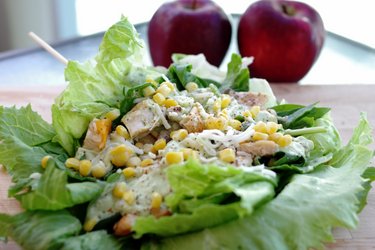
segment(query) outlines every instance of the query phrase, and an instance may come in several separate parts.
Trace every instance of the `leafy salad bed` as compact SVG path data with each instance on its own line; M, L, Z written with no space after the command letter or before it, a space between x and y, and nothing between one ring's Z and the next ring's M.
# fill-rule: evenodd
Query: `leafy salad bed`
M360 121L347 145L341 145L340 137L330 117L328 108L277 103L267 82L250 79L245 60L234 54L227 71L223 72L205 62L203 57L175 55L174 62L169 69L150 68L142 63L142 42L133 26L124 18L106 32L95 60L83 63L69 61L64 75L69 84L63 93L57 97L52 108L52 125L46 122L28 106L18 109L14 107L0 107L0 163L5 166L14 183L9 189L9 196L17 198L25 212L15 215L0 214L0 238L5 241L9 236L25 249L238 249L293 249L324 248L324 243L333 241L332 231L334 227L355 228L358 222L358 214L366 204L367 195L375 178L375 172L371 164L374 152L367 147L372 141L371 129L365 114L361 114ZM229 166L223 169L213 165L188 160L180 166L173 166L168 170L169 180L175 192L170 204L191 206L192 216L172 216L159 223L157 219L144 218L135 224L135 233L124 237L114 236L109 221L105 221L92 230L83 230L87 209L118 177L115 170L100 179L89 176L83 176L65 165L66 160L75 154L92 120L116 109L125 114L134 106L140 90L150 85L145 78L150 78L162 81L164 75L183 90L188 82L195 82L201 88L212 88L216 91L226 90L259 92L268 96L267 108L273 108L279 118L279 123L292 134L302 135L314 143L314 148L307 157L293 158L286 154L278 157L268 167L277 173L277 178L271 181L260 178L250 184L246 182L255 177L246 172ZM243 199L225 200L225 204L213 204L203 199L202 186L216 194L232 192ZM41 160L47 155L52 156L44 169L41 165ZM185 200L187 194L197 197L193 202ZM181 176L188 176L192 182L184 180ZM268 189L270 185L275 186L275 191ZM195 209L194 204L200 205L200 209Z

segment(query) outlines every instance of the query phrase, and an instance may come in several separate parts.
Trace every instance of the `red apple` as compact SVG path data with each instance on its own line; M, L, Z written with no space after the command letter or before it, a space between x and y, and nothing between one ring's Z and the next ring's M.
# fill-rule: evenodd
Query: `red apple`
M310 6L304 3L294 1L282 0L260 0L250 5L243 15L241 16L238 28L238 45L241 56L254 56L254 61L249 67L251 76L254 77L264 78L271 82L297 82L307 74L318 57L322 48L325 38L325 29L321 18L317 11Z
M168 67L172 61L170 56L174 53L195 54L203 53L208 61L212 64L218 66L220 65L228 49L231 39L231 24L228 17L218 5L209 0L178 0L163 4L155 13L150 21L148 29L148 39L151 57L154 64Z

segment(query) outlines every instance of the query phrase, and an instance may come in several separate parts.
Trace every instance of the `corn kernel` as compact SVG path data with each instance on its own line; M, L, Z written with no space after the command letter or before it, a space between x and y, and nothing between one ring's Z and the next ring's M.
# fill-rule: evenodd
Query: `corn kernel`
M146 78L146 83L150 83L155 87L159 86L158 85L158 81L157 83L154 79L150 78Z
M184 160L187 160L193 153L193 149L189 148L184 148L182 149L181 150L182 154L183 152L183 156Z
M205 124L206 129L213 129L224 130L226 129L228 124L227 120L223 117L216 118L214 117L208 117L205 123Z
M221 108L221 100L219 99L215 101L213 105L213 110L214 112L218 112Z
M97 224L97 220L95 219L90 219L86 221L85 222L83 226L83 229L87 232L88 232L92 231L96 224Z
M254 125L254 129L256 132L267 133L267 127L266 123L262 122L264 121L260 121L258 122Z
M118 146L117 146L110 150L111 161L115 166L119 167L123 167L131 156L134 154L134 151L129 147L123 144Z
M116 119L120 116L120 110L118 109L114 109L110 111L104 115L105 118L111 120L109 121L114 121Z
M176 100L172 99L166 99L163 103L164 106L168 108L176 106L178 106L178 104Z
M170 136L173 140L177 141L181 141L185 139L188 135L188 131L185 129L178 129L180 130L172 131L170 135Z
M130 167L126 167L128 168L123 169L123 172L122 170L124 177L128 179L136 176L136 172L134 168Z
M285 147L291 144L292 140L292 136L287 134L288 135L283 135L277 142L277 144L281 147Z
M266 127L267 133L270 135L274 133L276 133L279 128L279 125L277 123L273 122L267 122Z
M120 182L116 183L112 191L112 195L117 198L122 198L126 190L127 189L126 184L125 182Z
M242 115L247 118L250 118L248 117L252 118L253 116L250 110L245 110L247 111L244 111Z
M165 157L166 161L166 162L168 165L173 164L182 163L184 159L184 157L183 152L168 152Z
M122 197L129 205L132 205L133 204L135 200L135 196L133 191L129 190L127 191L125 191Z
M142 91L144 96L147 97L148 97L154 94L155 93L155 89L153 88L154 87L149 86L145 87Z
M240 121L233 119L231 120L229 120L229 126L231 126L233 128L237 130L241 130L242 127L242 123Z
M277 133L270 134L268 138L270 140L276 142L284 135L279 132L275 132Z
M250 112L251 112L253 117L256 117L260 111L260 106L252 106L250 110Z
M45 169L47 165L49 159L51 159L51 156L47 155L43 157L41 161L41 165L43 169L44 168Z
M135 168L140 165L141 161L141 159L140 158L136 156L132 156L126 163L126 167L131 168Z
M156 92L161 94L165 97L166 97L170 94L172 90L171 89L168 85L163 83L164 84L162 84L157 88Z
M141 167L146 167L152 165L154 163L153 159L149 158L145 158L147 159L142 160L140 164Z
M168 86L171 90L171 91L175 90L175 85L173 83L169 82L164 82L161 84L164 84Z
M222 94L221 101L221 108L223 108L223 109L228 107L231 102L231 100L230 96L226 94Z
M127 129L122 125L118 125L116 128L116 133L121 136L127 140L130 140L130 135Z
M230 148L226 148L226 149L219 151L219 156L220 160L221 160L225 162L230 163L235 161L235 154L234 150Z
M165 96L160 93L156 93L153 97L153 99L157 104L162 105L163 105L164 101L166 100Z
M82 176L88 176L90 174L92 166L92 164L90 160L81 160L80 163L79 167L79 171Z
M157 152L159 150L161 150L165 148L166 146L166 140L163 138L159 139L154 143L153 149Z
M106 170L104 166L102 165L96 165L92 167L92 176L96 178L101 178L105 176L106 172Z
M198 85L194 82L190 82L186 84L185 88L188 92L192 92L198 89Z
M268 134L260 132L254 132L253 136L252 137L253 141L266 140L268 139Z
M153 192L152 194L151 201L151 208L155 209L160 208L161 204L163 200L163 198L161 194L157 192Z
M79 170L80 161L78 159L74 158L68 158L65 163L65 166L69 168L71 168L75 170Z

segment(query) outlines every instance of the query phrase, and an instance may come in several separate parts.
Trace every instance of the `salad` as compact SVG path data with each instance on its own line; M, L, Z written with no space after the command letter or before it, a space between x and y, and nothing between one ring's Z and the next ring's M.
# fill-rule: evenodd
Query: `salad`
M144 65L143 41L125 17L106 32L95 59L84 63L70 61L64 71L68 86L56 99L52 107L52 125L46 122L28 106L20 108L0 106L0 163L5 166L14 183L9 189L8 196L17 198L25 212L15 215L0 214L0 240L6 240L9 236L25 249L295 249L324 248L324 243L333 241L331 230L335 227L355 228L358 223L358 214L366 204L366 198L374 178L374 168L370 166L374 152L367 147L372 141L371 129L365 114L361 114L359 123L347 145L341 145L340 136L331 119L329 108L313 104L306 106L277 101L266 80L251 78L247 67L252 59L233 54L225 72L209 64L202 55L173 55L173 63L168 69Z

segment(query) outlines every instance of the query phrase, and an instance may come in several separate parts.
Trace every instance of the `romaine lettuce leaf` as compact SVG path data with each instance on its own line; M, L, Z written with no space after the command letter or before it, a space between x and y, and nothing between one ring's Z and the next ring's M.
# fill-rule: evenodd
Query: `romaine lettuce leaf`
M173 249L177 246L181 249L284 249L306 249L313 248L320 249L324 247L323 242L332 242L333 238L331 231L333 227L341 227L354 228L358 222L357 214L359 202L357 194L362 191L365 180L361 176L366 169L373 156L373 152L364 146L370 141L371 131L367 121L362 116L360 124L357 128L349 145L336 153L334 157L339 157L340 161L335 161L332 166L321 166L310 174L294 175L291 181L277 197L270 202L259 208L251 215L242 219L195 233L151 241L143 245L143 249Z
M112 26L105 34L102 42L95 62L91 61L81 64L74 61L69 62L65 71L65 78L69 84L62 94L55 100L55 104L52 107L52 119L57 135L54 139L63 146L70 156L74 154L76 148L79 144L79 140L84 134L87 129L89 123L94 117L98 117L115 108L119 108L121 102L124 98L123 91L125 87L130 87L136 84L144 83L147 77L156 78L160 76L160 73L154 69L144 66L142 60L142 43L135 29L125 17L122 20Z
M20 201L23 208L27 210L59 210L89 201L93 199L101 193L102 187L99 183L87 182L69 183L67 182L68 176L66 172L57 168L53 160L49 160L45 172L41 177L35 189L25 194L16 195Z
M102 231L96 231L88 233L74 237L70 237L66 239L60 241L63 245L60 250L89 250L102 249L119 250L123 249L120 241L113 236L108 234L106 231L100 230Z
M28 250L28 249L32 250L36 249L40 250L47 249L58 249L62 246L61 242L68 237L78 234L81 229L81 224L78 219L69 214L67 211L62 210L53 212L47 211L38 211L32 212L28 211L12 216L0 214L0 223L4 221L4 216L6 216L7 224L7 235L16 241L23 249Z
M133 227L137 238L145 234L155 234L161 236L168 236L200 230L222 224L235 219L240 218L252 213L258 207L272 199L274 195L274 188L276 184L276 179L243 169L230 166L222 167L215 165L202 164L193 160L189 160L186 164L167 167L167 177L172 189L172 193L166 197L166 204L174 212L172 216L161 217L157 219L153 216L139 217Z

